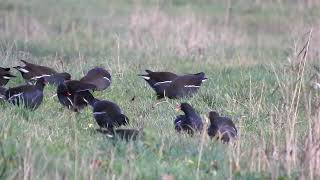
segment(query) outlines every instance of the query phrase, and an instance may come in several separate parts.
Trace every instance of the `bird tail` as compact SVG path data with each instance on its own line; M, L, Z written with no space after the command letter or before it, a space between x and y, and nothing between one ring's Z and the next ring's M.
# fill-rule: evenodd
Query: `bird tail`
M24 68L26 67L16 66L14 67L12 68L14 68L20 72L23 73L27 73L30 72L26 69Z
M8 79L16 77L16 76L13 75L9 73L8 73L4 75L3 76L4 79Z
M148 80L150 79L149 75L145 74L139 74L138 76L142 77L143 79Z
M153 73L153 71L147 69L145 70L148 74Z
M146 70L147 74L141 74L137 75L140 76L146 80L149 80L150 79L150 75L149 74L153 73L153 71L146 69L145 72Z
M25 65L29 65L32 64L22 59L19 60L24 63Z

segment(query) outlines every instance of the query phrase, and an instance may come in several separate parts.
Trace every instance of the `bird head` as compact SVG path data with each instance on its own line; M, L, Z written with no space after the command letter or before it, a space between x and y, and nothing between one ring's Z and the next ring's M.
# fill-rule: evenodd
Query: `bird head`
M209 115L210 123L214 123L213 122L217 116L218 118L219 116L219 115L216 111L212 111L208 113L210 114Z

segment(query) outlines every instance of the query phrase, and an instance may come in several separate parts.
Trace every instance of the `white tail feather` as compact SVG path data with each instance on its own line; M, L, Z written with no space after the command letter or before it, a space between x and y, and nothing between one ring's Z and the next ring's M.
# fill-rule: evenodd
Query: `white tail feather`
M18 67L18 70L24 73L29 73L29 71L25 69L20 67L19 69Z
M8 80L12 78L8 76L7 76L3 76L3 79L7 79Z

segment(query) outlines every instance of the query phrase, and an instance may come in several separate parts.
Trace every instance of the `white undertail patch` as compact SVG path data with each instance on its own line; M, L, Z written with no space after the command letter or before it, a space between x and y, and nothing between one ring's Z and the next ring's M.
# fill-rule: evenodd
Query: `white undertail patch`
M110 138L111 138L115 137L111 134L107 134L106 136Z
M24 73L29 73L29 71L25 69L20 67L19 69L18 67L18 70Z
M8 80L12 78L8 76L7 76L3 76L3 79L7 79Z
M140 76L143 78L147 80L149 80L151 78L147 76Z

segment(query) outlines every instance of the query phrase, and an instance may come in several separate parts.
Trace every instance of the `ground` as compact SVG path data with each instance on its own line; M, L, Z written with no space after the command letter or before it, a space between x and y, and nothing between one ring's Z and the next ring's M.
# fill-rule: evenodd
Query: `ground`
M316 1L296 1L282 0L274 1L245 0L231 1L207 0L137 1L119 0L62 0L54 1L32 0L0 0L0 66L9 67L21 64L19 58L71 73L74 79L80 79L91 67L102 66L109 70L113 79L112 85L106 91L93 93L98 97L116 102L130 119L129 127L143 130L145 136L134 142L113 141L94 131L98 127L93 118L92 111L89 107L80 113L74 113L62 107L55 96L55 87L49 86L45 88L45 100L38 110L32 111L4 103L0 103L0 178L9 179L186 179L254 179L319 177L320 159L319 91L312 89L313 77L319 64L320 36L320 4ZM190 102L205 120L210 110L215 110L233 119L239 131L239 137L234 143L226 144L212 140L204 135L189 136L185 134L177 134L174 129L173 121L178 114L175 110L176 103ZM145 69L175 72L179 74L205 72L209 80L204 83L199 93L192 98L169 100L159 104L152 89L137 75L143 73ZM12 87L24 82L19 73L12 71L19 77L9 82L8 87Z

